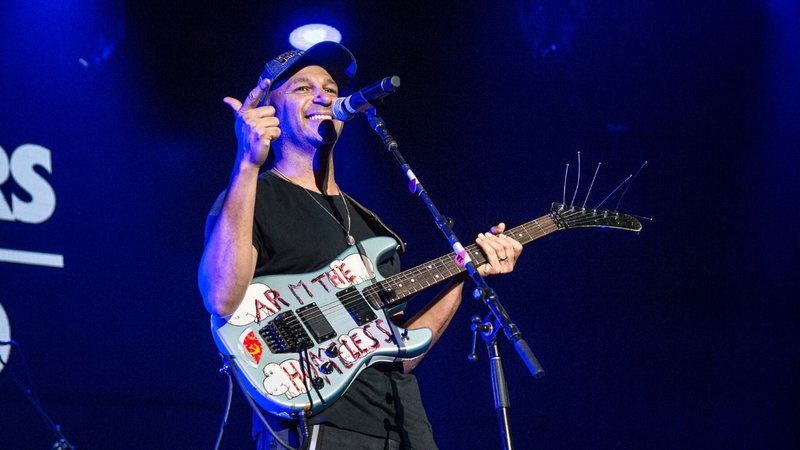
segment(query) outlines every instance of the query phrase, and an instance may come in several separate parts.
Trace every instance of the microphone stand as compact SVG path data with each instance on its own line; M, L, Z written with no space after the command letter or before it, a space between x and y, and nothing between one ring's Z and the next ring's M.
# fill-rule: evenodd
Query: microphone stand
M490 309L490 317L494 318L494 330L483 334L490 356L491 363L493 391L505 449L509 450L514 449L510 431L508 392L497 341L498 330L502 329L507 339L512 343L528 369L535 378L542 378L544 371L516 325L512 322L507 312L501 304L495 291L488 285L475 266L470 256L458 239L452 228L452 220L441 214L401 153L397 142L387 130L385 122L373 107L364 111L372 128L381 138L387 149L394 156L409 180L408 189L421 198L433 216L437 226L447 238L455 254L455 261L459 266L464 267L476 286L473 295L476 299L480 299ZM492 325L488 321L475 328L476 332Z
M10 375L14 381L34 408L51 432L55 435L57 439L51 446L51 450L74 450L75 448L67 439L65 435L62 433L61 426L54 422L51 417L47 414L42 405L34 395L30 387L25 386L12 371ZM19 347L15 341L10 340L8 341L0 341L0 345L10 345L19 349ZM8 365L8 361L0 361L4 367Z

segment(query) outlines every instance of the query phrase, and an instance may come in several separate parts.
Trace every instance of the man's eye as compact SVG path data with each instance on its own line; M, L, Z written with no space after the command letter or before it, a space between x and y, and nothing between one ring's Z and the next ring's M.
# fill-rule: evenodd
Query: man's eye
M331 88L327 88L326 91L331 94L335 96L337 96L338 95L338 91L335 89Z
M308 86L299 86L294 90L297 91L302 91L302 92L310 90L310 87Z

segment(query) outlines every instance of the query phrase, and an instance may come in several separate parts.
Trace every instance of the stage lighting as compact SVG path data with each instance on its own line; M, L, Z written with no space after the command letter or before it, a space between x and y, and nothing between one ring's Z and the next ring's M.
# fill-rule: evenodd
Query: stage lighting
M307 24L297 28L290 33L289 40L290 44L295 48L299 50L305 50L319 42L326 41L341 42L341 34L337 29L325 24Z

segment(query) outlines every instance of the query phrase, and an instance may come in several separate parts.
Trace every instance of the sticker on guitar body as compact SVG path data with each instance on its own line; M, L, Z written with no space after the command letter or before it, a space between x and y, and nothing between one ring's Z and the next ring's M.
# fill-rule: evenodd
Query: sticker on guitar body
M372 263L369 259L356 253L348 256L341 260L335 260L329 264L330 270L317 274L308 274L306 279L302 278L287 282L286 286L278 287L256 282L249 286L241 303L237 309L227 320L229 324L237 326L245 326L252 323L257 323L280 312L285 307L292 307L294 303L301 306L307 301L312 301L316 295L330 293L334 288L341 290L374 278L374 273Z
M346 334L341 335L336 339L338 356L330 358L326 352L327 346L318 347L315 351L309 351L312 373L310 377L304 364L298 359L287 359L280 363L268 363L263 370L265 377L263 383L264 389L269 395L276 396L284 395L289 399L305 393L311 388L311 379L321 377L327 385L331 384L329 377L321 371L322 364L329 363L328 374L335 372L341 375L346 371L352 370L356 361L376 351L381 345L380 339L386 343L394 343L391 327L385 326L383 319L378 319L373 323L352 329ZM383 336L374 337L372 330L373 325Z
M257 337L255 332L249 329L245 329L240 335L238 341L239 353L245 356L245 361L254 368L257 368L263 354L263 346Z

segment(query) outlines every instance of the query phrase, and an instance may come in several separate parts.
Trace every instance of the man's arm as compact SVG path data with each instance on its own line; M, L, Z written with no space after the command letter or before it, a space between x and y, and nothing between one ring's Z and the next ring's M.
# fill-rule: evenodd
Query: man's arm
M198 284L207 309L211 313L221 316L231 315L240 303L254 272L258 254L253 244L253 227L256 191L260 166L266 161L271 141L280 137L279 123L271 106L257 107L258 101L270 85L270 80L263 80L248 96L243 103L234 98L226 97L223 101L233 109L236 118L235 127L238 144L237 155L232 176L218 217L208 237L198 270Z
M461 303L464 281L459 281L450 285L433 300L421 311L408 320L403 322L401 326L412 329L425 327L430 329L433 334L433 339L428 351L433 347L448 326ZM522 250L522 245L512 238L501 234L505 228L505 224L501 223L491 228L490 233L482 233L478 235L476 242L487 257L487 262L478 267L479 274L486 276L511 272ZM427 352L419 357L403 361L403 371L409 374L420 362Z

